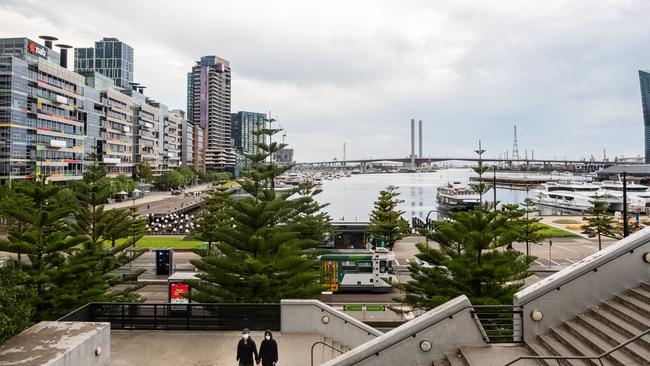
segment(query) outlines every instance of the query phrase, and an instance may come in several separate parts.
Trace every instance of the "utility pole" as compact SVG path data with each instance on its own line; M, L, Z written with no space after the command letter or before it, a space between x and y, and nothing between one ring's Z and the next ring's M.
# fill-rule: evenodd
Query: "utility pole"
M496 162L493 166L493 188L492 186L493 192L493 205L495 212L497 208L497 203L496 192L497 188L496 175Z
M627 173L623 172L623 237L630 235L630 229L627 224Z

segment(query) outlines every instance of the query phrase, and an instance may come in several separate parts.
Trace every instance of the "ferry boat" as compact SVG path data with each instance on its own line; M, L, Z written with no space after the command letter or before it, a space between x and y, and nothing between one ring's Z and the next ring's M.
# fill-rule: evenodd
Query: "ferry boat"
M437 190L436 200L439 208L446 210L457 211L469 210L480 204L480 195L469 187L463 185L459 182L454 182L438 187Z
M626 188L627 195L628 211L635 212L642 212L647 213L650 209L650 189L646 186L634 183L627 183ZM615 209L622 211L623 189L623 181L604 181L599 183L601 191L614 196L620 197L621 201L620 207Z
M581 182L551 182L540 185L538 189L532 191L532 195L531 199L535 204L546 206L582 212L584 212L593 207L592 201L597 198L606 204L608 209L614 211L622 209L622 196L607 191L601 190L599 185L591 183Z

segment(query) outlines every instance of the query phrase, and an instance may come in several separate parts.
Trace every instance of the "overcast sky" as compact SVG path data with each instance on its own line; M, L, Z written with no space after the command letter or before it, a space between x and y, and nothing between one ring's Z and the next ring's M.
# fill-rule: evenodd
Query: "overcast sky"
M233 74L232 111L270 112L279 120L298 161L342 158L342 142L347 142L348 158L402 156L410 154L410 118L424 120L424 156L469 156L480 138L490 157L512 149L513 125L518 125L520 155L533 149L536 157L601 157L606 147L608 156L636 156L643 153L643 128L638 69L650 69L650 0L505 1L355 0L318 2L301 0L245 1L70 1L0 0L0 37L53 35L76 47L88 47L102 37L116 37L135 48L135 80L147 86L147 94L173 108L186 108L186 74L201 55L217 55L230 60Z

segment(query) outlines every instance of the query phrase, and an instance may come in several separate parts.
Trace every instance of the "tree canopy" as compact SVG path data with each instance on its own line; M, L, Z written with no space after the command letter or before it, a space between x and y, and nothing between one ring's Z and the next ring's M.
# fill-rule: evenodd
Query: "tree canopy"
M281 174L289 170L292 166L279 166L271 162L270 155L287 145L276 142L259 142L257 153L247 155L251 162L250 169L244 173L244 178L240 180L241 188L248 197L236 199L219 190L213 191L197 233L202 239L215 244L217 250L203 253L202 259L191 261L201 272L198 276L201 280L191 282L195 291L191 296L198 301L209 302L250 302L254 303L277 302L283 298L311 298L317 296L321 290L316 258L306 250L318 246L324 234L318 229L306 235L302 230L310 222L324 219L319 213L323 205L315 203L313 196L319 192L307 184L285 191L275 191L275 179ZM260 128L255 133L269 137L282 130L270 128Z

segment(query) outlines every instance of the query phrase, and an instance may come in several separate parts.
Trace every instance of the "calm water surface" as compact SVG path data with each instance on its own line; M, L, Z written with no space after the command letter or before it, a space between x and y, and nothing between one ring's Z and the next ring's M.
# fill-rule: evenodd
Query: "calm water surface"
M437 187L451 182L458 181L464 184L469 183L469 177L476 174L469 169L447 169L429 173L362 174L331 180L323 180L323 192L316 196L321 203L331 203L325 209L334 221L368 221L374 202L382 189L389 185L399 186L400 198L405 201L400 205L400 209L405 211L405 218L419 217L424 219L429 211L438 207L435 201ZM527 192L503 189L497 189L497 200L503 203L522 203L527 196ZM484 198L492 202L493 192L489 191ZM430 218L436 218L436 212L430 214ZM487 179L492 178L489 173Z

